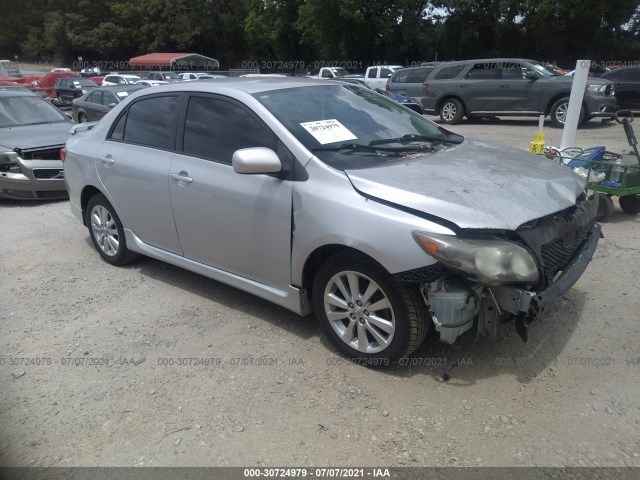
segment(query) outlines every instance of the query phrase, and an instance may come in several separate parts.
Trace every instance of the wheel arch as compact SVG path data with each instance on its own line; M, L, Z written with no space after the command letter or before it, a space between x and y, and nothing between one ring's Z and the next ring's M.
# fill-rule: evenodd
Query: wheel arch
M83 188L81 193L80 200L80 204L82 212L83 223L84 223L86 227L86 211L87 205L90 199L97 194L105 194L93 185L88 185Z
M455 99L459 101L462 105L465 113L468 113L468 109L465 101L459 96L455 94L447 94L437 101L436 106L436 112L439 113L443 103L447 100L451 99Z
M545 108L545 116L546 116L550 115L552 106L560 99L565 97L569 98L570 96L570 91L566 92L564 92L557 94L550 99L547 104ZM589 114L586 103L583 98L582 105L585 110L585 114Z
M348 246L340 244L329 244L317 248L308 256L304 264L302 272L302 285L308 296L311 298L315 277L318 270L324 262L337 254L344 253L352 253L357 254L386 271L385 267L372 257L361 250Z

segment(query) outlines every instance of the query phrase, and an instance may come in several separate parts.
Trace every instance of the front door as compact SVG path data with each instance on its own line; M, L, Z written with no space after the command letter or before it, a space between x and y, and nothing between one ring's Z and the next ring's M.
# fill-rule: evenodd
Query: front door
M182 153L175 155L170 171L169 187L176 226L185 257L281 289L290 285L290 269L292 188L291 181L265 174L245 175L236 173L231 165L232 155L238 148L265 147L275 150L286 163L284 148L270 129L242 104L225 97L203 94L195 94L190 97L185 117Z

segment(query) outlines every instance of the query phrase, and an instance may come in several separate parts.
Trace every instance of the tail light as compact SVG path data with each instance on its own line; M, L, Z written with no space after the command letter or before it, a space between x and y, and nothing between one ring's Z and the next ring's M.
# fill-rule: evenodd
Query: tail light
M67 152L66 147L63 147L60 151L60 158L63 163L65 161Z
M429 88L429 84L423 84L423 94L429 93L428 92Z

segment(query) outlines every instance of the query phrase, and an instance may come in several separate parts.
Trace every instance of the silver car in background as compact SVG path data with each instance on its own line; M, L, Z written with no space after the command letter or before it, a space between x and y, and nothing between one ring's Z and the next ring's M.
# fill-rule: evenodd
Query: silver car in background
M68 117L46 100L30 91L18 88L0 88L0 198L40 200L67 198L63 177L63 166L60 156L61 149L69 136L69 130L72 124Z
M515 149L464 139L385 97L361 86L321 80L274 79L237 79L180 83L142 90L124 100L95 125L77 125L66 146L65 176L73 213L86 226L97 252L111 265L126 265L141 253L248 291L304 316L314 311L323 330L341 352L371 366L385 366L414 352L432 328L449 344L474 326L484 335L496 335L500 323L512 321L525 341L529 324L575 283L590 262L601 232L595 220L597 201L586 196L581 179L564 167Z

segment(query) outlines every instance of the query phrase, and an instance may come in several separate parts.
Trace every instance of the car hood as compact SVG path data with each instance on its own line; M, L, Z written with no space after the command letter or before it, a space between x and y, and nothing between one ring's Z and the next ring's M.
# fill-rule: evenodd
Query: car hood
M48 146L65 144L69 134L69 130L72 125L70 122L59 122L57 123L51 123L35 125L30 125L14 127L0 128L0 145L12 149L27 149Z
M466 140L462 144L448 147L438 153L411 158L404 162L374 168L349 170L345 172L356 190L367 196L443 219L461 228L513 230L527 222L562 210L574 205L584 186L584 181L571 171L544 158L510 147L488 143L477 140Z

